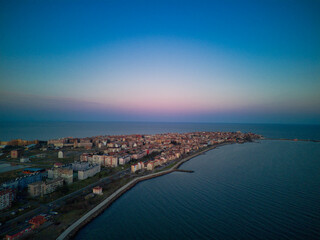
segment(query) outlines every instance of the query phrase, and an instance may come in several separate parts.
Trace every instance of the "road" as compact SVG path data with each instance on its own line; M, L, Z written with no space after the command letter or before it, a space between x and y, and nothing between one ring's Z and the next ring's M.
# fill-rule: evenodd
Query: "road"
M133 186L139 182L152 178L164 175L172 172L179 168L182 164L197 156L215 148L216 148L216 146L212 146L212 147L203 150L192 154L182 159L175 164L170 169L158 172L145 175L134 179L129 182L117 190L112 194L80 218L70 226L61 234L59 236L56 240L62 240L69 239L74 232L75 231L85 223L88 219L99 211L104 210L105 206L109 204L120 196Z
M62 197L49 203L45 204L43 204L39 207L8 221L3 224L0 228L0 234L2 235L7 233L19 227L18 224L23 223L33 217L42 213L46 213L50 212L50 209L59 206L64 203L65 200L72 198L78 195L80 195L85 191L89 190L98 185L102 183L108 183L113 179L117 179L126 174L130 173L130 168L127 168L112 175L101 179L98 181L78 190ZM16 227L12 227L16 225L18 225Z
M42 204L41 206L37 208L8 221L1 226L0 227L0 234L3 235L19 227L20 226L12 227L23 223L33 217L42 213L49 213L50 209L57 207L64 203L65 200L69 199L82 194L83 191L90 190L94 187L102 183L109 183L113 179L118 179L124 175L130 173L130 168L127 168L112 175L101 179L98 181L76 191L62 197L56 200L46 204ZM200 154L209 150L211 150L207 149L199 152L191 154L187 157L181 160L171 168L168 170L163 171L151 174L145 175L139 178L149 177L155 175L160 175L166 172L172 171L172 169L179 167L182 163Z

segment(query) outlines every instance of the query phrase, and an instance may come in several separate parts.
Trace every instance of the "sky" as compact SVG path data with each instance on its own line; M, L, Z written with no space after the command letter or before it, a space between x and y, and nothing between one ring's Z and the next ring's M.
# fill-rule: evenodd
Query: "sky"
M185 1L67 1L51 0L10 1L0 0L0 121L137 121L184 122L266 123L320 124L320 1L271 1Z

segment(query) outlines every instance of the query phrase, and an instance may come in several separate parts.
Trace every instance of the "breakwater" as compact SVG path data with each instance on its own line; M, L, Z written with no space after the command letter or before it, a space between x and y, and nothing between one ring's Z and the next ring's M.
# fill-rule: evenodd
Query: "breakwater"
M212 146L191 155L181 160L177 163L171 168L167 170L155 173L150 174L145 176L138 177L132 180L117 190L112 194L80 218L66 229L56 240L61 240L70 239L83 227L100 214L105 210L115 201L122 195L133 187L140 182L174 172L184 163L195 157L204 153L217 147L217 146ZM219 145L220 146L223 144ZM192 171L187 171L190 172Z
M191 170L187 170L179 169L175 169L176 172L181 172L192 173L195 171Z

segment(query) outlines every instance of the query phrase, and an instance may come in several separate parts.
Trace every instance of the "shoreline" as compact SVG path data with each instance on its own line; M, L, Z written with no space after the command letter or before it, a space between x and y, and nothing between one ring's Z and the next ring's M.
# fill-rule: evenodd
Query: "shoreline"
M215 148L229 144L233 143L222 143L224 144L215 145L202 150L182 159L175 164L170 169L135 178L117 190L104 200L95 207L85 214L82 217L72 224L58 236L57 240L71 239L75 236L78 231L102 213L114 202L120 197L140 182L175 172L182 164L208 151L215 149Z
M303 142L320 142L320 140L312 139L298 139L282 138L265 138L262 140L269 140L284 141L288 141Z

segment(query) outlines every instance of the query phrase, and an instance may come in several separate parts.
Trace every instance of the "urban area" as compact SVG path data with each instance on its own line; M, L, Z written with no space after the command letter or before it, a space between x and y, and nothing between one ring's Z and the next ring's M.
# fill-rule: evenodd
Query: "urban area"
M50 236L54 238L76 219L99 203L118 188L137 176L145 175L170 168L176 162L201 150L218 146L229 143L240 143L249 142L263 137L252 133L230 132L194 132L190 133L172 133L149 135L130 135L100 136L81 138L75 138L69 137L44 141L37 140L29 141L19 139L0 143L0 232L3 239L14 239L25 238L40 239L44 236Z

